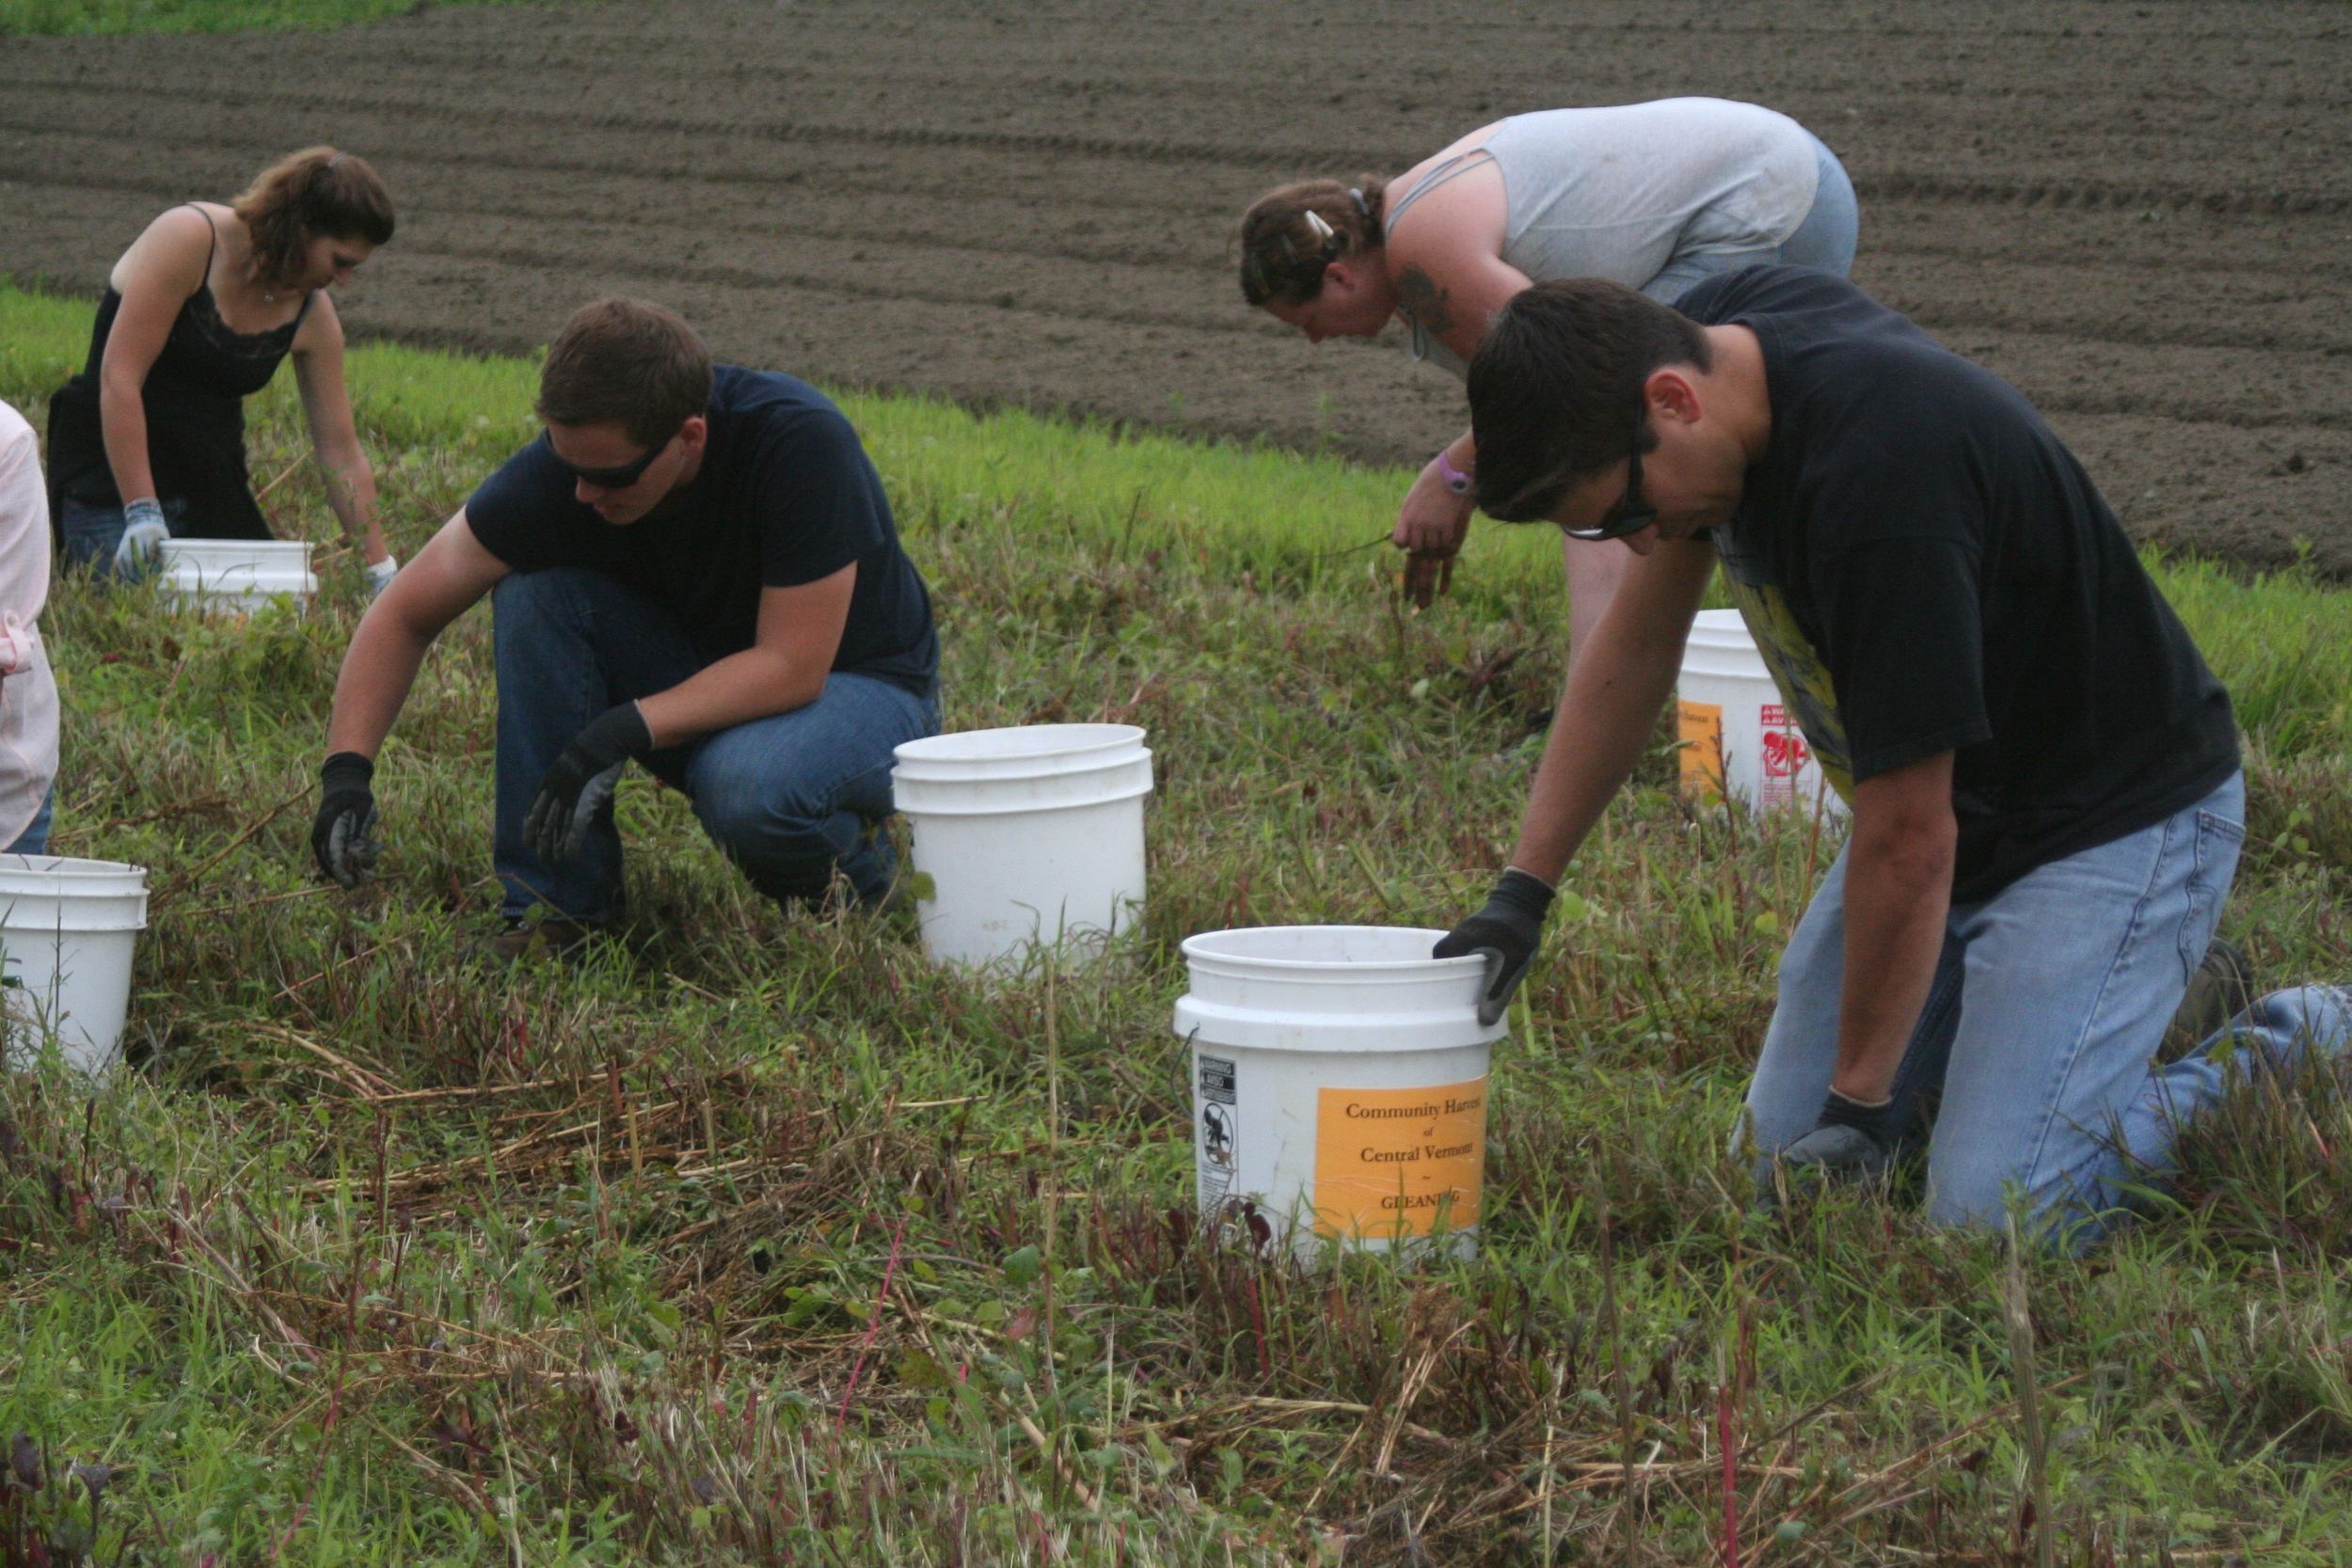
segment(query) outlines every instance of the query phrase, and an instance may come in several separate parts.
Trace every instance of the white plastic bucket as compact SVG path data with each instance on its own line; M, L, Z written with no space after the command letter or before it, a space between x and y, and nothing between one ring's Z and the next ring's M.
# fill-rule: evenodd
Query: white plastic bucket
M1687 798L1719 801L1727 790L1753 811L1793 806L1841 816L1846 803L1831 785L1780 693L1738 610L1698 612L1687 641L1677 688L1680 789Z
M54 1036L67 1063L85 1073L100 1073L114 1063L125 1022L136 936L147 925L147 870L140 866L82 859L0 853L0 947L5 947L5 1010L10 1060L22 1064Z
M250 614L279 594L293 594L297 608L306 610L319 584L310 563L313 546L306 540L230 540L174 538L161 544L165 592L203 610Z
M1184 942L1191 990L1175 1005L1174 1028L1191 1042L1199 1209L1205 1220L1231 1220L1246 1201L1299 1257L1311 1257L1328 1243L1376 1252L1425 1249L1436 1236L1460 1256L1474 1253L1484 1173L1490 1046L1508 1027L1479 1023L1476 1002L1486 974L1483 958L1430 958L1438 929L1359 927L1280 927L1206 932Z
M914 872L930 880L916 900L925 948L935 962L980 968L1021 957L1039 942L1096 949L1130 923L1145 898L1144 797L1152 789L1152 757L1140 727L1119 724L1061 724L968 731L909 742L895 748L894 801L910 825Z

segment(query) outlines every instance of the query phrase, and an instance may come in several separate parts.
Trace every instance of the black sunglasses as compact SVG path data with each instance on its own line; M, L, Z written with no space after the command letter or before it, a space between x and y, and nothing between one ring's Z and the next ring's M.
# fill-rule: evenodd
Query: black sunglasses
M593 468L577 466L557 456L557 461L577 481L603 490L619 490L632 485L640 480L652 463L666 450L676 435L675 431L672 436L656 444L630 464L609 468Z
M1656 510L1642 497L1643 476L1639 430L1629 455L1628 480L1625 491L1596 527L1584 529L1569 528L1562 524L1562 531L1569 538L1584 542L1601 542L1621 538L1647 528L1657 519Z

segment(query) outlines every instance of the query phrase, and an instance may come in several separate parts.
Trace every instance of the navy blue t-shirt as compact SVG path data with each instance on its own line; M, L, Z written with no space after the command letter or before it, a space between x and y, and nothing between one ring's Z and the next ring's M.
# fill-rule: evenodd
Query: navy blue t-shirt
M1981 901L2032 869L2146 828L2203 799L2240 766L2232 705L2085 470L2019 392L1840 277L1802 267L1764 266L1715 277L1682 295L1676 309L1698 324L1748 326L1761 346L1772 408L1769 449L1748 471L1734 520L1710 531L1731 594L1826 773L1844 791L1858 782L1949 751L1959 834L1952 895L1957 903Z
M760 590L815 582L856 563L853 595L833 669L882 677L922 696L935 689L938 644L927 586L900 546L883 487L850 424L829 399L794 376L714 366L707 446L694 482L652 515L615 527L576 499L573 480L542 435L485 481L465 506L469 525L484 547L518 573L564 566L600 571L641 592L673 615L707 660L713 661L755 645Z

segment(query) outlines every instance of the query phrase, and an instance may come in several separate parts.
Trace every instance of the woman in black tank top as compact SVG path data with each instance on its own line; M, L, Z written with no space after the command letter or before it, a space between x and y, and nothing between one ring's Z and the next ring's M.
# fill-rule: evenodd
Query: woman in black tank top
M243 400L266 386L282 359L293 354L314 452L325 471L328 499L379 589L395 568L376 523L373 472L359 448L342 374L343 334L326 289L342 281L393 232L392 206L380 180L362 160L323 146L296 153L265 170L233 204L187 203L159 215L116 264L96 318L87 364L50 403L50 473L58 542L66 561L109 574L140 570L163 536L265 539L271 535L251 487L245 453Z

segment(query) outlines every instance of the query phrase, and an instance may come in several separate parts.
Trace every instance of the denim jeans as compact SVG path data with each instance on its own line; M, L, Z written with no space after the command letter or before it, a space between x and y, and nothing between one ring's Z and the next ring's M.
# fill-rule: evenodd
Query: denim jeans
M610 706L676 687L708 663L669 612L613 578L588 570L559 568L508 576L493 591L498 710L494 862L510 918L542 902L556 913L587 923L613 922L625 912L622 845L609 811L592 826L580 849L561 869L545 866L524 841L523 824L547 769L584 725ZM864 902L876 902L890 889L896 855L881 825L892 814L891 771L897 744L937 733L937 703L881 678L835 671L816 702L789 712L746 722L650 755L647 769L689 796L702 827L761 893L777 899L823 897L838 871Z
M128 524L121 505L91 506L68 497L60 499L59 531L62 538L64 562L68 567L95 573L102 578L117 578L116 553ZM160 501L167 523L174 537L185 537L187 504L184 499L173 498Z
M1812 267L1844 277L1849 274L1858 243L1858 202L1848 174L1835 154L1815 136L1818 169L1817 192L1812 206L1799 227L1777 245L1739 251L1677 256L1642 289L1643 293L1670 306L1707 277L1760 264L1778 263Z
M2063 1227L2074 1244L2088 1244L2116 1214L2125 1183L2168 1172L2178 1124L2248 1073L2290 1069L2308 1047L2337 1051L2352 1041L2352 998L2335 988L2311 987L2267 995L2224 1029L2235 1049L2201 1050L2162 1068L2151 1059L2209 945L2245 836L2242 775L2167 821L2036 869L1986 901L1951 909L1941 961L1896 1082L1897 1101L1915 1108L1942 1090L1928 1155L1927 1214L1938 1225L2000 1227L2014 1190L2030 1217ZM1842 852L1794 933L1780 963L1778 1002L1746 1101L1748 1151L1769 1156L1814 1129L1836 1066L1844 945Z
M53 822L56 789L54 784L46 793L35 816L19 836L1 852L27 855L44 855L47 851L47 844Z

